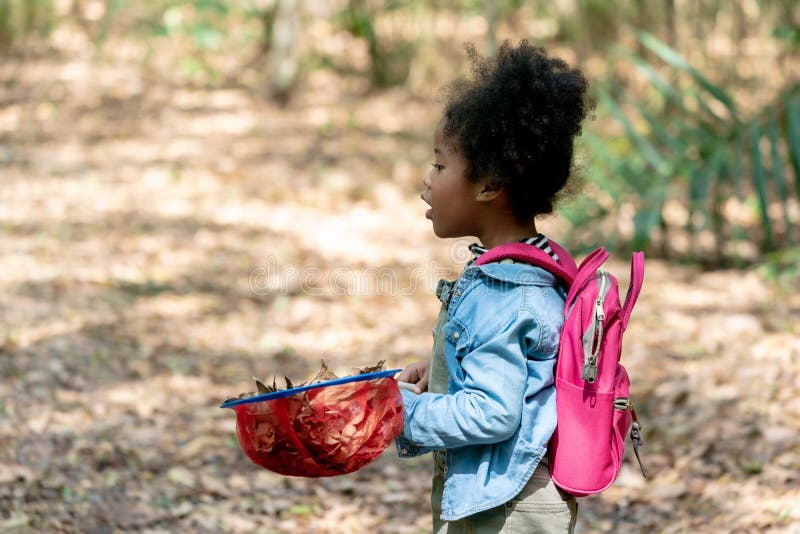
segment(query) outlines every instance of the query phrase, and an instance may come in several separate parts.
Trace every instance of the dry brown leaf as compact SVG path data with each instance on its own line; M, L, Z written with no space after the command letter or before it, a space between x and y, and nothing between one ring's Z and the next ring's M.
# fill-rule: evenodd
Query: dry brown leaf
M357 375L383 371L384 369L385 360L380 360L376 365L372 366L368 366L361 368L355 368L351 369L351 375Z
M308 383L314 383L331 380L340 378L328 368L327 362L325 360L321 360L321 368L314 377Z
M275 391L275 388L266 385L258 379L254 377L253 377L257 386L258 394L263 394L270 393Z

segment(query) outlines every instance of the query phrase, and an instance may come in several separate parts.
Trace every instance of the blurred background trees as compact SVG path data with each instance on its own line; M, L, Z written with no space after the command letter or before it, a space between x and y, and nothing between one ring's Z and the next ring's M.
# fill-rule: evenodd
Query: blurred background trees
M140 2L117 0L0 0L0 49L5 62L23 64L27 59L64 52L75 39L85 39L95 61L117 61L122 50L154 78L193 87L245 87L286 106L311 73L325 71L352 82L362 94L399 88L426 99L463 63L462 42L472 40L488 54L502 38L527 38L585 69L598 102L596 121L590 122L580 142L580 163L589 193L566 205L563 212L571 223L571 239L578 243L611 242L616 249L644 248L668 257L699 260L710 265L751 262L770 252L777 260L800 243L800 103L799 75L800 9L793 0L696 1L660 0L524 2L520 0L151 0Z

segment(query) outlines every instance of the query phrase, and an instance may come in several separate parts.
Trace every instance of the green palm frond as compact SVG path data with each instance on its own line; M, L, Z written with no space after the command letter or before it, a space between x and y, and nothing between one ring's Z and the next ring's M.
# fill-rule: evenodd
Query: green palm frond
M716 241L716 249L721 255L725 241L753 238L763 252L793 243L791 202L800 201L800 87L790 87L773 102L747 118L741 114L732 96L720 85L713 82L676 51L647 32L639 32L636 37L656 58L649 61L629 50L617 50L617 60L626 62L649 81L652 94L636 97L612 78L597 86L598 113L605 115L622 126L625 140L588 137L586 145L601 170L592 175L597 187L604 188L622 203L634 204L637 211L633 221L632 246L646 246L651 243L657 229L664 228L663 209L668 200L676 200L685 205L689 216L685 229L690 235L711 229ZM743 227L741 217L728 220L724 207L730 198L738 199L737 209L751 209L759 222L757 227ZM769 208L780 203L780 211Z

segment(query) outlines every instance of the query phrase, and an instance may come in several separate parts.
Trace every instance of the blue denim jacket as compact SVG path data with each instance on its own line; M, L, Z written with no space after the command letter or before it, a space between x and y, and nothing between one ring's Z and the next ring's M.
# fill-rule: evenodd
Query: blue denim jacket
M521 491L545 454L547 444L556 426L554 369L562 324L565 295L554 276L537 267L518 263L493 263L467 268L453 288L443 332L445 338L444 349L448 372L448 395L402 391L405 413L404 430L396 440L399 456L410 457L441 449L447 449L441 519L454 520L506 503Z

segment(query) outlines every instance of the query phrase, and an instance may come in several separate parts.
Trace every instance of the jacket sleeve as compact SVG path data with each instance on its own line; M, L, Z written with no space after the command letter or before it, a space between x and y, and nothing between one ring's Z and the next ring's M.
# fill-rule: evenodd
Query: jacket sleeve
M407 450L424 451L428 449L454 448L467 445L486 444L501 442L513 436L520 424L527 379L526 344L538 327L537 322L530 311L522 308L506 327L468 352L460 362L464 376L463 389L453 394L439 394L425 393L418 395L402 390L405 414L402 442Z

